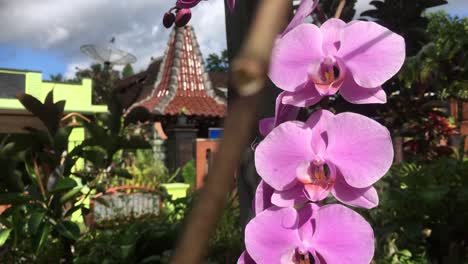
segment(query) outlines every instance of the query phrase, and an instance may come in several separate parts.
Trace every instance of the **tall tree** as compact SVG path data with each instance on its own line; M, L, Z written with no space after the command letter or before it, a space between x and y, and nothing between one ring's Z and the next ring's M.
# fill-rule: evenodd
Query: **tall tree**
M227 50L223 50L220 55L213 53L209 54L207 59L206 60L206 67L208 71L213 72L227 72L229 68L229 62L228 57Z
M134 71L132 66L130 65L132 64L126 64L122 71L122 77L124 78L128 77L132 75L134 75Z
M75 74L76 78L75 79L76 81L80 81L84 78L89 78L93 80L93 103L98 104L107 104L115 81L119 78L119 72L112 70L109 66L98 64L93 64L87 69L82 69L78 70Z
M64 78L62 74L60 73L56 74L50 74L49 76L49 80L53 82L64 82Z

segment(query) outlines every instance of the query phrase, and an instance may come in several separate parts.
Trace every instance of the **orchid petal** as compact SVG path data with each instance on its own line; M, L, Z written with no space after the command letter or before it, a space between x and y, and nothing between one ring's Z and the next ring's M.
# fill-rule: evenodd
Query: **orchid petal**
M364 87L371 88L380 86L392 77L399 71L403 64L405 59L405 41L401 36L374 22L359 21L347 25L342 32L341 46L336 56L342 59L352 74L357 84Z
M348 205L360 207L364 208L369 209L373 208L377 206L379 202L379 198L376 190L372 186L364 188L356 188L348 185L341 175L336 178L336 180L332 190L332 193L336 199Z
M276 100L275 113L275 124L274 122L275 127L287 121L290 121L295 120L300 110L300 107L284 104L284 97L289 92L283 92L278 95L278 96Z
M331 18L326 21L321 25L320 29L322 33L323 39L323 45L322 43L324 53L329 56L332 56L336 54L341 44L341 35L343 28L347 25L344 21L335 18Z
M328 140L326 131L328 126L328 123L333 121L335 115L329 111L325 110L319 110L311 114L307 120L306 125L310 127L312 131L312 136L311 142L314 153L315 154L320 156L324 153L327 146L327 142Z
M367 264L371 262L374 252L374 241L373 230L367 221L361 216L352 210L341 205L332 204L321 207L315 214L316 225L312 241L312 248L323 258L326 263L342 263Z
M304 203L308 201L308 199L304 194L304 185L300 183L299 183L292 188L282 191L274 191L271 197L271 203L272 203L277 206L282 207L294 207L295 205L299 205Z
M358 104L370 104L374 103L383 104L387 102L387 97L385 92L380 86L375 88L365 88L360 86L356 83L352 77L351 73L348 71L345 76L344 81L340 90L341 96L347 101L351 103Z
M288 91L283 92L284 94L282 102L283 103L287 105L290 105L298 107L305 107L309 106L314 105L320 101L322 97L317 91L312 82L308 82L304 84L303 89L301 89L295 92L286 92Z
M257 147L255 153L255 164L258 173L266 183L273 187L276 190L284 190L293 187L296 181L296 169L300 162L314 155L310 144L305 143L310 142L312 136L309 129L302 122L294 121L289 121L280 125L271 131L267 136Z
M313 236L314 230L314 224L315 220L312 218L314 218L317 211L321 207L314 203L308 203L298 210L298 231L302 241L307 243L311 241Z
M330 186L326 184L307 184L303 186L307 194L308 199L313 202L317 202L322 200L326 198L329 195L330 191Z
M243 252L239 258L237 264L255 264L255 262L250 256L247 251L243 251Z
M272 118L264 118L259 121L259 131L262 136L265 136L272 131L275 126L275 118L271 117Z
M283 103L283 99L287 92L283 92L278 95L276 99L275 114L275 118L265 118L259 121L259 127L260 135L265 136L275 127L284 122L288 121L295 120L301 108L291 105L287 105Z
M258 263L278 263L293 252L297 246L301 245L301 241L297 229L297 221L298 215L295 209L291 208L283 208L271 207L259 214L247 224L245 232L245 241L246 249L254 261Z
M293 92L301 89L303 85L308 79L308 70L311 64L319 64L323 56L322 47L322 35L320 30L317 26L310 24L301 24L293 29L277 41L273 51L269 76L274 84L283 90Z
M272 206L272 196L275 190L264 181L262 179L257 187L255 195L255 214L258 214L263 211Z
M393 160L393 148L390 133L386 128L377 122L371 119L361 115L353 113L342 113L335 116L333 122L329 122L327 132L328 138L328 142L325 159L335 165L342 174L347 183L353 187L364 188L372 185L383 176L389 169Z
M282 36L283 36L294 28L303 23L304 23L304 19L311 14L318 4L320 2L317 0L301 0L301 1L297 10L293 18L286 28L282 34Z

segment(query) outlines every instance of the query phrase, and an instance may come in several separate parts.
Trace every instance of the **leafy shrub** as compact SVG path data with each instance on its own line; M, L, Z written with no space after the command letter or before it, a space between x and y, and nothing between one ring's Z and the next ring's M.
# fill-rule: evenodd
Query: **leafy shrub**
M376 255L377 263L465 263L468 259L468 231L465 226L468 221L468 213L464 208L468 208L468 160L462 161L450 158L441 158L429 164L419 163L406 163L394 166L390 172L378 186L380 197L380 205L376 209L361 212L367 215L375 229L377 240L377 248Z

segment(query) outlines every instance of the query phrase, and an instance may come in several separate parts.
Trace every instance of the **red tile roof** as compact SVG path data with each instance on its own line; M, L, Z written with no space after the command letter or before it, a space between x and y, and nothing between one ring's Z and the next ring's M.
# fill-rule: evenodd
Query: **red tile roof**
M209 77L205 70L203 59L192 26L184 26L186 27L174 29L170 36L167 48L151 93L135 103L132 107L144 107L150 112L157 115L180 115L178 114L205 116L222 117L226 114L226 103L224 99L216 95Z

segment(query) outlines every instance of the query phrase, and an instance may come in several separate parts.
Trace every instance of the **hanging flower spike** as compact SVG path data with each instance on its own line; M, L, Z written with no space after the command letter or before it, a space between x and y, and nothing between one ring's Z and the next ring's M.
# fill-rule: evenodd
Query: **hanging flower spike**
M286 92L281 92L276 99L275 113L275 117L267 118L260 120L259 125L259 131L262 136L266 136L273 128L286 121L295 120L301 108L291 105L286 105L282 103L282 99L285 93Z
M236 4L236 0L227 0L228 5L231 15L234 11L235 5Z
M176 18L174 14L170 12L166 12L164 15L163 19L163 23L164 27L168 28L172 27L172 26L174 23Z
M386 103L386 95L380 86L397 73L403 64L405 57L405 43L403 38L374 22L354 21L347 24L339 19L330 19L319 28L312 24L302 24L294 28L277 41L273 53L269 76L275 85L287 92L283 99L283 103L303 107L315 104L324 96L334 95L339 89L341 95L349 102L358 104L375 103Z
M303 23L304 23L305 18L311 14L315 9L317 6L319 2L319 0L301 0L301 1L297 10L293 18L281 35L282 36L283 36L290 31L299 25Z
M200 0L177 0L176 3L176 7L180 9L184 8L189 9L194 7L200 3L202 1Z
M374 254L374 237L372 227L360 215L350 209L340 205L333 204L320 207L313 204L308 204L300 209L271 207L258 215L250 221L246 228L245 234L246 250L251 258L255 263L262 264L311 263L303 260L310 260L310 254L316 263L324 263L331 264L342 263L365 264L370 263Z
M177 10L175 21L176 28L177 27L182 27L186 25L187 25L191 18L191 13L190 9L186 9L185 8Z
M268 135L257 147L255 153L255 163L257 171L264 181L275 190L270 201L275 205L283 207L290 207L309 200L315 202L326 198L330 192L340 201L349 205L367 208L372 208L378 205L378 196L376 190L371 186L389 170L393 160L393 148L389 131L383 126L371 119L355 113L343 113L335 115L325 110L320 110L313 113L305 123L297 121L288 121L275 128Z

